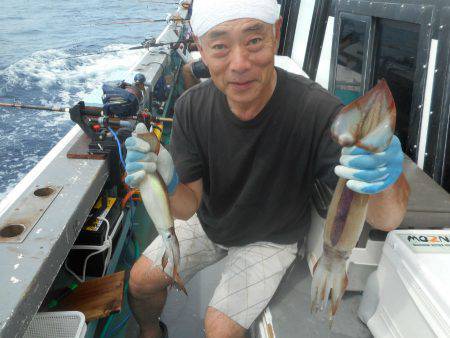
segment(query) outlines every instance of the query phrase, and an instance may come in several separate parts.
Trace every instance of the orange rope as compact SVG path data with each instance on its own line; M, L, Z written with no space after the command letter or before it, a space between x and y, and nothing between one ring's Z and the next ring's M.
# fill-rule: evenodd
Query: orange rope
M135 194L139 194L139 190L137 189L132 189L134 190L130 190L124 198L123 198L121 203L122 209L124 209L128 201Z

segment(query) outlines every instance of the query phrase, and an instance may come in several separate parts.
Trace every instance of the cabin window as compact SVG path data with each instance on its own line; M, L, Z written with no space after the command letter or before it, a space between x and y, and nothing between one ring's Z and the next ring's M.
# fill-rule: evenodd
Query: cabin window
M335 77L335 95L342 100L344 104L348 104L363 94L364 88L364 80L363 76L365 57L365 48L368 38L368 22L362 19L342 15L340 25L340 30L337 57L337 61Z
M420 25L412 23L386 19L378 19L375 37L375 49L373 86L380 79L385 78L393 94L397 110L397 114L396 133L401 141L404 150L408 153L408 136L410 130L411 112L411 106L413 99L414 76L416 71Z

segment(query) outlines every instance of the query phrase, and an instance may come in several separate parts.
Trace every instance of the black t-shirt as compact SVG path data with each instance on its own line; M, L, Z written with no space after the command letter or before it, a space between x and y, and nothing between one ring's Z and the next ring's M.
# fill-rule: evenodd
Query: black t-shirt
M260 114L250 121L242 121L231 112L225 95L209 80L192 88L179 98L175 107L175 118L171 143L171 150L177 172L181 182L188 183L203 178L203 197L197 215L207 235L213 242L227 246L239 246L258 241L268 241L278 243L293 243L303 238L310 225L310 204L314 179L320 179L332 186L336 181L333 169L339 158L340 147L331 140L329 128L333 117L341 107L340 101L314 82L301 76L292 74L277 68L278 79L274 94Z

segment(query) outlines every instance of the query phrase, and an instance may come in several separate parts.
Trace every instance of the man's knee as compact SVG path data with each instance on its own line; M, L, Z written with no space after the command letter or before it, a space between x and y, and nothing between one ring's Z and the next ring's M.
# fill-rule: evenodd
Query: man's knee
M205 318L205 330L207 338L244 338L246 334L246 329L237 323L221 312L212 307L208 307Z
M155 267L152 261L145 256L141 256L133 266L130 272L129 289L130 294L135 298L140 298L152 295L153 294L164 291L170 283L169 277L159 268Z

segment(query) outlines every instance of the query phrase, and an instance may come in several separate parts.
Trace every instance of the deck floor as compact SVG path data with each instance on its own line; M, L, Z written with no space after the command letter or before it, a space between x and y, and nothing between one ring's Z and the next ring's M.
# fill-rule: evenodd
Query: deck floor
M304 337L363 338L372 336L369 330L359 319L357 315L358 307L362 297L361 293L351 292L346 293L334 320L331 330L330 330L327 317L323 315L316 317L310 313L310 300L311 276L305 260L294 265L291 271L287 274L285 279L269 305L273 320L276 336L285 338Z
M286 277L269 305L273 320L276 337L281 338L315 338L322 337L345 338L359 338L372 337L370 332L357 316L358 307L362 297L360 293L347 292L339 309L330 331L326 316L314 317L309 311L311 278L306 262L296 263ZM199 338L204 337L203 326L204 313L215 288L220 278L220 274L223 264L222 260L197 274L186 286L188 291L188 297L181 293L174 290L170 291L162 319L168 325L170 338ZM136 328L129 327L127 337L135 337L131 333L136 334ZM136 323L130 322L133 327Z

